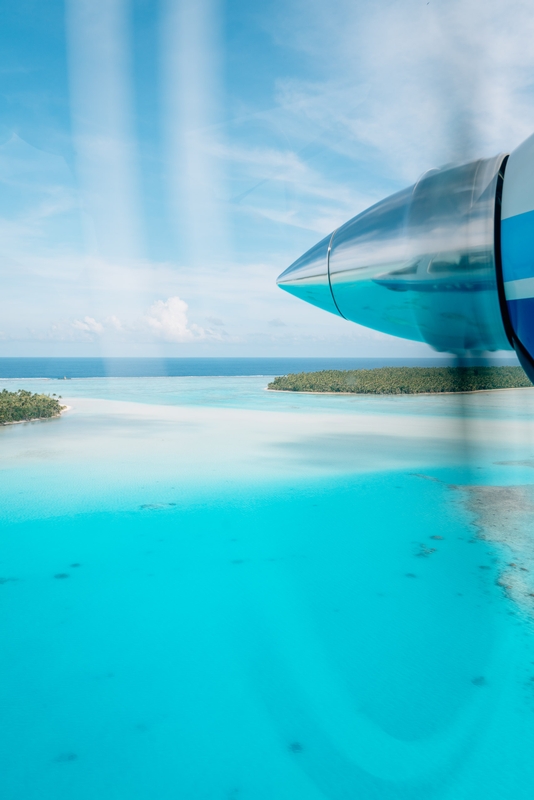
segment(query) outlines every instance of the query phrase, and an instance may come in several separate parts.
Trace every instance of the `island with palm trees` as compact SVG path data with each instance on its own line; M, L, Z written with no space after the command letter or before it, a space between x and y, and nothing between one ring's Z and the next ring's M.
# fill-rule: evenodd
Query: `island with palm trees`
M521 366L445 366L443 367L385 367L373 369L341 370L324 370L317 372L304 372L276 377L268 386L268 390L299 392L326 393L398 395L407 394L434 394L496 390L533 387Z
M12 392L5 389L0 392L0 425L39 419L47 419L59 416L67 407L60 403L61 397L52 396L44 394L32 393L23 389Z

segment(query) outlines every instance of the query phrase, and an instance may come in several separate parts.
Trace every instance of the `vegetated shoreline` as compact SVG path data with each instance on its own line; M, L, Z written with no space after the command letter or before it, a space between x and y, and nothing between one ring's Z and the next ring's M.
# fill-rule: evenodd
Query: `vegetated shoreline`
M10 421L0 422L0 427L4 426L20 424L28 423L38 421L45 421L53 419L57 419L65 413L71 410L73 406L63 405L58 413L51 416L34 417L27 419L14 420Z
M34 394L22 389L11 393L5 389L0 392L0 425L5 425L57 418L69 408L60 403L61 398L44 394Z
M468 394L495 392L514 391L522 389L532 389L534 386L524 387L510 387L491 389L483 389L451 391L420 392L386 393L357 392L353 391L335 391L276 389L272 388L268 385L264 390L267 391L281 393L300 394L327 395L338 396L336 395L349 396L365 396L371 394L380 394L384 396L432 396Z
M421 395L462 394L523 388L532 388L532 384L520 366L483 366L481 367L384 367L371 370L324 370L319 372L290 374L276 377L266 388L271 391L317 394L370 395Z

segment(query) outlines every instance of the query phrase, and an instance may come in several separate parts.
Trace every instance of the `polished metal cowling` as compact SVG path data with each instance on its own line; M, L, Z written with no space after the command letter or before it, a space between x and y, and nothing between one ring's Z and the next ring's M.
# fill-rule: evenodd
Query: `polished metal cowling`
M504 155L429 171L413 186L389 197L355 217L325 238L288 268L277 280L280 287L309 302L359 324L393 335L428 343L437 350L458 353L512 349L502 321L496 274L495 236L496 201L499 177Z

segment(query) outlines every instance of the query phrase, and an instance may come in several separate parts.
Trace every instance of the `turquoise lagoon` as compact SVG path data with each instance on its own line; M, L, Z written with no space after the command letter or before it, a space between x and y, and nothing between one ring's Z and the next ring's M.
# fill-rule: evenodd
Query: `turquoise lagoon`
M534 483L534 394L528 390L445 397L368 398L266 393L267 378L196 378L0 381L0 386L60 393L71 408L61 419L0 428L1 796L7 800L239 800L461 800L531 800L534 793L534 635L532 609L508 596L498 581L512 557L506 546L483 538L463 486L529 486ZM514 552L526 574L531 554Z

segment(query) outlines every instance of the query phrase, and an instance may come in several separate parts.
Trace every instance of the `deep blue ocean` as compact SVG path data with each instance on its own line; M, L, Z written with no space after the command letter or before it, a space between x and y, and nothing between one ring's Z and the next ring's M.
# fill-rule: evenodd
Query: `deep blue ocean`
M309 361L272 360L270 372L256 360L225 368L187 360L145 375L146 365L109 367L76 359L68 375L66 362L16 366L24 378L8 373L4 358L0 386L61 394L70 408L60 419L0 427L0 786L5 800L488 800L531 800L534 792L534 611L502 585L511 561L530 580L531 536L529 509L508 509L507 523L519 532L509 547L482 530L464 487L529 489L534 482L534 399L530 389L458 396L385 398L280 394L264 391L270 375L310 368ZM317 359L313 368L332 367L332 360Z
M452 359L443 358L406 359L391 358L209 358L42 358L5 358L0 358L0 378L86 378L109 377L145 377L279 375L303 371L314 371L328 369L367 369L385 366L437 366L454 363ZM516 357L498 360L504 364L518 364ZM472 363L487 363L475 358Z

